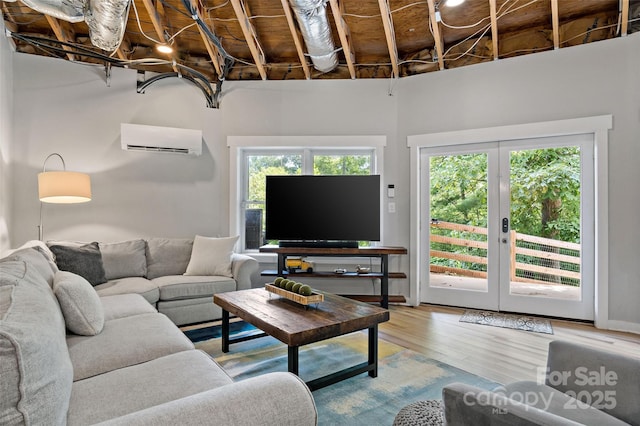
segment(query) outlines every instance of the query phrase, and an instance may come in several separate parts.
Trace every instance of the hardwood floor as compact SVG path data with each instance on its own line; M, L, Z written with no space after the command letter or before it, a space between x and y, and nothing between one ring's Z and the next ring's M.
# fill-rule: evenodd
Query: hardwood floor
M591 324L561 320L551 320L554 331L553 335L507 329L496 327L458 322L465 309L430 305L422 305L418 307L390 306L390 321L379 325L379 334L380 338L483 377L504 384L519 380L536 380L539 367L545 368L549 341L564 340L600 348L631 356L640 357L640 335L596 329Z

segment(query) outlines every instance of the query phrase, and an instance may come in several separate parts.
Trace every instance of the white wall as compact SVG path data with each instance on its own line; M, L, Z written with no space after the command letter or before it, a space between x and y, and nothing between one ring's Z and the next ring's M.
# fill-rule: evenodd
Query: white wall
M37 177L48 154L58 152L64 157L68 170L87 172L91 175L93 200L85 204L66 205L44 204L44 239L69 239L111 241L137 236L192 236L196 233L211 235L225 235L227 231L226 198L227 170L226 148L224 142L209 131L204 137L206 144L201 157L191 157L122 151L120 147L120 126L121 122L198 129L215 127L221 111L204 108L204 100L196 87L177 79L163 81L147 89L147 94L136 94L136 73L130 70L114 69L109 88L105 82L103 69L73 64L59 60L16 54L15 103L15 135L17 142L13 148L14 180L20 183L14 195L14 209L15 225L12 229L13 244L18 244L37 237L38 212ZM53 157L47 165L47 170L61 169L61 163Z
M615 121L610 135L609 152L609 316L613 327L640 331L640 310L636 308L640 297L640 271L637 267L640 239L638 212L640 208L640 192L636 188L640 178L640 144L638 140L640 133L640 33L628 37L495 62L477 65L403 79L400 83L398 117L399 141L413 134L422 134L612 114Z
M19 54L14 55L15 105L15 140L12 157L15 185L11 233L13 246L35 237L37 221L36 175L49 152L60 152L66 159L68 168L91 173L95 200L85 205L45 206L45 238L113 241L138 236L159 236L226 235L228 231L228 151L225 138L230 135L334 135L387 134L383 184L395 183L397 213L384 215L384 244L409 246L409 150L406 145L407 135L611 114L615 117L610 146L610 319L640 326L640 313L635 309L640 295L635 260L640 249L636 219L640 206L640 193L632 188L640 179L637 161L640 157L638 101L640 97L640 35L407 78L395 83L392 97L387 80L225 82L221 110L206 109L201 94L185 82L167 80L149 88L144 96L135 93L136 72L114 68L111 87L106 87L101 70L62 61ZM207 148L197 159L120 151L118 126L122 122L202 129ZM408 272L406 258L392 268Z
M5 37L0 35L0 256L11 247L11 242L9 232L11 224L11 176L10 171L12 136L13 114L13 54L10 48L10 41ZM0 29L4 35L4 20L0 25Z
M66 61L15 54L16 79L15 126L16 141L13 160L15 181L21 182L20 190L15 192L14 212L17 219L12 231L14 245L37 237L38 207L36 177L48 153L58 152L64 156L68 169L90 173L92 179L93 199L90 203L77 205L45 205L45 239L91 239L109 241L138 236L163 236L224 235L228 233L229 159L225 138L229 135L249 135L386 134L395 147L395 99L387 95L385 81L331 82L256 82L225 84L225 93L220 110L205 108L202 94L188 83L176 79L166 80L149 87L144 95L136 94L136 71L114 69L109 88L103 80L102 69L73 64ZM120 150L120 122L201 129L206 146L201 157L192 158L163 154L128 152ZM59 162L52 161L46 169L60 168Z

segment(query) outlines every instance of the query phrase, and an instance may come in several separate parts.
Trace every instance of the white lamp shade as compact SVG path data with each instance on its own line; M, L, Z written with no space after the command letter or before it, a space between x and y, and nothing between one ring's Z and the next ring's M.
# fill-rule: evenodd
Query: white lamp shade
M43 172L38 174L38 179L39 197L40 201L47 203L81 203L91 201L91 187L89 175L83 173L66 171L52 171L50 172Z

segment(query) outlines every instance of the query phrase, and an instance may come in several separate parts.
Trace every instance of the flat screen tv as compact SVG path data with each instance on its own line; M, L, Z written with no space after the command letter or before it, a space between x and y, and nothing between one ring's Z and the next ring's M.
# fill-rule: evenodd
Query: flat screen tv
M337 176L297 175L295 176L266 176L266 204L265 208L266 232L266 240L279 240L281 246L300 246L357 247L357 241L380 241L380 175L343 175Z

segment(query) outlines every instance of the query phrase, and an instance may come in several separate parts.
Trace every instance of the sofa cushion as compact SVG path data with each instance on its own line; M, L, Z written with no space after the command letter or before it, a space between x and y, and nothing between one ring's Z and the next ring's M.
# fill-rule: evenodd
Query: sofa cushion
M146 251L146 242L141 239L112 243L99 243L99 248L101 253L106 279L111 280L126 277L143 277L147 274Z
M505 395L510 398L545 411L581 424L590 424L602 426L617 425L626 425L628 424L614 417L575 399L568 395L549 386L531 381L520 381L509 384L504 387ZM592 395L593 401L598 399L604 404L610 402L597 395Z
M15 250L9 255L2 259L2 261L25 261L51 286L53 283L54 275L57 270L57 268L54 263L52 266L51 259L53 258L48 257L50 253L47 249L43 248L36 244L35 246L27 247Z
M185 275L204 275L232 277L231 262L231 257L233 253L234 247L239 237L213 238L205 237L197 235L194 240L193 247L189 263L186 270Z
M104 311L105 321L137 315L149 313L156 313L157 311L145 298L138 294L121 294L119 295L103 296L99 298Z
M138 277L131 277L112 280L94 287L100 297L121 294L130 294L132 293L139 294L145 298L149 303L154 304L159 300L159 291L156 285L146 278Z
M5 261L0 263L0 342L0 424L65 425L71 392L73 372L68 352L65 343L65 324L53 292L49 285L33 265L23 261Z
M210 321L222 318L222 308L213 303L212 295L200 298L184 299L166 301L158 300L157 308L159 312L164 314L170 318L173 323L179 326Z
M55 255L51 251L45 242L38 240L29 240L15 250L11 250L6 256L8 256L20 250L28 248L34 248L43 254L54 272L58 270L57 266L55 262Z
M71 272L83 277L93 285L101 284L107 281L104 270L101 253L97 241L80 246L76 246L54 244L49 246L51 250L56 256L56 264L60 270Z
M299 377L287 372L274 372L261 375L179 399L99 423L98 426L111 426L206 425L214 425L309 426L318 426L318 414L312 393ZM558 426L570 426L565 423ZM500 426L508 426L505 422Z
M236 284L235 279L221 276L194 276L181 275L177 276L165 276L153 279L152 283L158 287L160 292L160 299L165 301L170 300L186 299L203 297L227 291L232 291L236 290Z
M80 276L66 271L59 271L55 274L53 290L62 311L67 329L73 333L81 335L95 335L101 332L103 328L105 319L102 304L98 295L89 282Z
M75 382L72 391L68 422L69 425L80 424L93 424L211 389L233 383L228 375L206 354L197 350L192 350L169 355L143 363ZM108 392L108 403L105 403L105 389L117 389L117 392Z
M116 319L105 322L103 331L95 336L85 336L71 335L67 336L67 343L71 360L73 365L74 381L83 379L125 367L149 361L156 358L194 348L193 343L164 315L156 313L150 313Z
M147 240L147 248L146 252L147 262L147 278L151 279L167 275L180 275L184 274L190 259L193 243L192 239L151 238Z

